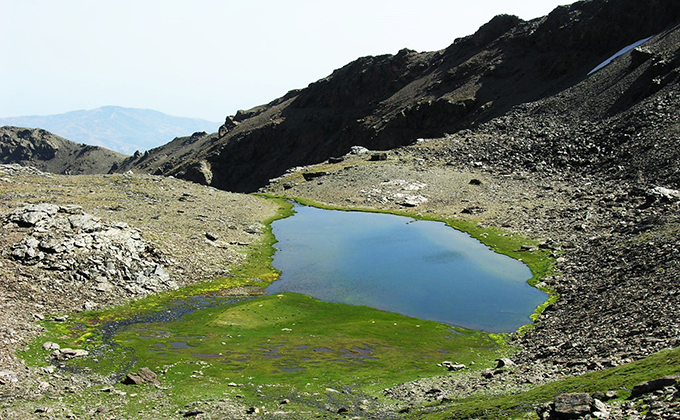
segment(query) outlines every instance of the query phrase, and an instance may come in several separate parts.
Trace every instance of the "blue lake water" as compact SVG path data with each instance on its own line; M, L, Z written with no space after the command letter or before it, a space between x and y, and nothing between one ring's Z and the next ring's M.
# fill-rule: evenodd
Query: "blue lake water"
M536 307L547 299L547 295L525 283L532 276L529 268L521 262L495 252L466 234L455 230L440 222L418 221L406 217L384 214L322 210L312 207L296 206L294 216L276 221L271 226L278 241L273 266L282 271L281 278L268 287L268 293L294 292L306 294L325 301L367 306L415 317L473 329L494 332L510 332L531 321L529 317Z

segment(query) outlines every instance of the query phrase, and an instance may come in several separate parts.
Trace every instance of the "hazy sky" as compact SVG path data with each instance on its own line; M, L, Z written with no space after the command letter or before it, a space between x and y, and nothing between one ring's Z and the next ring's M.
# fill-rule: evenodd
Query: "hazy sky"
M237 111L268 102L293 89L302 88L361 56L397 53L402 48L430 51L446 48L456 38L471 34L497 14L514 14L526 20L548 14L556 5L569 4L571 0L346 0L339 1L283 0L123 0L109 1L87 0L0 0L0 12L3 22L0 26L0 117L53 114L108 105L153 109L173 115L220 121Z

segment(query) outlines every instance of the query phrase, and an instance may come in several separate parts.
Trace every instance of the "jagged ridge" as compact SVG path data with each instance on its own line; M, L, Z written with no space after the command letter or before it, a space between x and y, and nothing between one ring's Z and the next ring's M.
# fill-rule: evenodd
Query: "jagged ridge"
M176 139L167 145L126 161L121 170L133 169L174 176L235 191L254 191L290 167L321 162L331 156L345 154L353 144L375 149L387 149L407 144L420 137L436 137L466 129L473 129L490 120L507 114L515 106L549 98L561 101L560 92L589 81L588 72L617 50L640 39L661 33L678 21L680 12L673 0L654 0L650 2L591 0L557 8L546 17L526 22L512 16L497 16L471 36L459 39L445 50L425 53L403 50L395 55L361 58L334 72L328 77L262 106L228 117L218 133ZM596 122L605 114L625 112L644 97L627 90L617 100L617 107L604 110L573 96L559 117L568 122L586 116ZM618 79L598 78L592 89L603 91ZM630 68L610 77L624 78L637 69ZM543 116L541 109L531 114L535 121L541 121ZM664 71L672 71L672 61Z

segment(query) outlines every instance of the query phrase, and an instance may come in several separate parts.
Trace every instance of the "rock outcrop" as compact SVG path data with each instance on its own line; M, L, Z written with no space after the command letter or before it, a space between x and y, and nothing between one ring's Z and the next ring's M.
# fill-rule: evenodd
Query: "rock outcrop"
M57 287L63 292L67 292L74 303L80 302L83 309L93 309L96 305L91 301L102 301L101 296L94 299L87 298L98 295L107 295L107 300L116 301L121 297L142 296L155 292L177 288L177 284L171 279L164 266L164 259L152 243L143 239L139 231L123 223L110 224L84 212L80 206L59 206L47 203L29 205L15 209L4 220L4 229L12 229L12 224L24 232L24 237L13 245L9 253L9 257L25 265L34 265L54 273L47 287Z

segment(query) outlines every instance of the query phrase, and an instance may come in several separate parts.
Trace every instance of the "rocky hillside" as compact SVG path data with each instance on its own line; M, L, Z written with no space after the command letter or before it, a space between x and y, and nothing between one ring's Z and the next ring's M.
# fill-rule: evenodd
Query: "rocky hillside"
M77 142L104 147L131 156L136 150L143 151L166 143L175 137L188 135L195 132L206 131L211 132L219 128L219 123L193 118L187 118L171 116L154 110L130 108L111 106L106 106L95 109L73 111L62 114L42 116L26 116L6 118L0 118L0 125L6 125L41 128Z
M589 129L609 130L613 136L606 150L616 150L620 139L637 134L627 132L627 121L638 118L634 108L643 101L675 89L678 64L675 46L669 40L676 36L673 28L680 18L680 12L674 0L632 1L587 0L558 8L545 17L529 21L506 15L497 16L472 35L457 40L445 50L425 53L403 50L395 55L361 58L334 72L328 77L262 106L227 117L218 133L180 138L164 146L127 160L120 170L132 169L171 175L233 191L253 191L291 167L321 162L330 157L346 154L354 144L374 149L388 149L407 144L421 137L438 137L465 129L477 130L479 126L495 118L504 117L491 130L493 135L502 134L522 113L522 127L516 134L564 141L565 151L558 145L551 146L557 157L546 161L545 165L559 165L564 153L588 160L597 146L579 145L579 150L571 150L573 128L579 130L578 139L588 134ZM651 36L655 37L646 44L592 75L588 73L621 48ZM498 138L482 145L490 150L505 147L507 140ZM602 118L619 117L617 126L607 128L597 125ZM659 120L656 126L671 135L675 126L673 122ZM547 123L555 135L541 133ZM534 156L527 156L527 160L535 163ZM646 143L637 148L653 147Z
M680 263L680 172L677 142L680 131L680 11L675 0L589 0L558 8L547 17L528 22L502 15L443 51L361 58L308 87L260 107L228 117L218 133L192 135L127 159L117 170L147 171L156 175L60 176L13 165L0 166L0 220L5 234L0 236L0 299L10 315L0 318L0 386L7 397L0 399L0 418L20 418L121 416L129 406L139 418L290 418L542 418L675 419L680 405L680 319ZM419 217L461 221L480 237L518 235L528 242L511 251L525 261L540 252L555 260L538 284L556 297L531 326L507 338L516 349L493 368L468 367L400 384L375 386L382 410L366 410L368 400L333 381L308 406L301 397L302 389L280 397L268 376L253 406L244 406L246 385L222 380L217 394L174 407L168 398L176 392L165 375L163 386L122 390L87 372L70 376L54 368L27 367L16 355L43 328L34 322L53 313L107 308L114 303L220 276L244 261L247 248L259 242L278 207L271 200L223 191L159 174L168 174L226 189L249 191L256 189L340 208L403 212ZM182 381L198 380L209 366L191 362ZM648 38L597 71L592 71L620 49ZM48 154L33 142L22 155ZM45 131L28 131L24 136L38 139ZM343 394L355 402L336 405ZM68 150L59 143L51 149Z
M6 126L0 128L0 163L7 164L15 163L34 167L47 172L59 174L84 174L107 173L121 163L126 156L104 148L76 143L41 129L31 129L18 127Z

